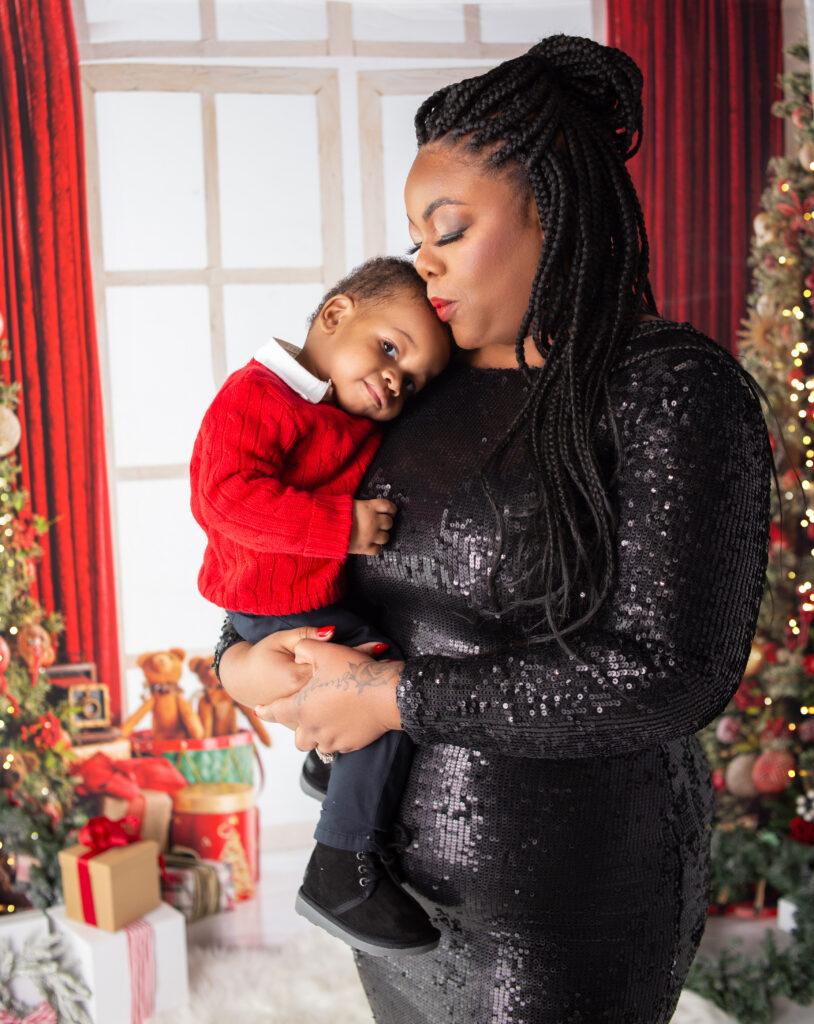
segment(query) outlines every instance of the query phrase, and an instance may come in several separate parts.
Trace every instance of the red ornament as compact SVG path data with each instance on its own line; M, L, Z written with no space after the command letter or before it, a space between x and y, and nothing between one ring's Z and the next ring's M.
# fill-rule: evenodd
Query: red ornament
M788 772L795 769L796 763L794 758L788 751L776 751L770 750L763 753L756 759L752 772L753 782L760 792L768 794L778 794L783 792L792 780Z
M40 669L52 665L55 659L55 653L51 636L39 623L29 623L21 628L17 637L17 648L21 657L29 668L32 678L32 687L36 685L39 675Z
M712 776L712 782L715 790L722 790L726 788L725 773L723 769L719 768L713 771Z
M796 841L809 845L814 845L814 822L807 822L802 817L798 816L791 821L789 829L789 836Z

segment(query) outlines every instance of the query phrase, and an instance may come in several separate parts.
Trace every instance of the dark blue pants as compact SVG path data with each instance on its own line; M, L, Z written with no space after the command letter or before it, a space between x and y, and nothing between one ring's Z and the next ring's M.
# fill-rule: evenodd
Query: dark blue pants
M412 761L413 744L405 732L391 731L360 750L337 756L331 768L328 789L314 837L319 843L345 850L371 850L388 832L397 812ZM252 644L275 632L302 626L336 625L333 641L349 646L372 642L385 642L391 646L384 656L400 659L404 656L395 644L383 636L354 611L341 602L320 609L283 616L257 615L235 612L227 613L239 635Z

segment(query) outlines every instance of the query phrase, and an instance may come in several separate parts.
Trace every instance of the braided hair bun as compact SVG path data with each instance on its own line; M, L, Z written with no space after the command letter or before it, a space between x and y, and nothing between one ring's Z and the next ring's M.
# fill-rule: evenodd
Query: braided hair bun
M419 109L414 120L419 146L450 133L453 139L469 134L472 148L477 149L501 141L491 160L498 165L511 158L533 160L551 141L551 123L573 115L575 109L593 122L592 128L612 133L617 151L625 162L636 153L642 140L642 74L635 61L619 49L601 45L588 38L560 34L544 38L519 57L507 61L481 75L438 90ZM466 127L461 126L461 112L466 108ZM546 123L550 131L542 132L538 128Z

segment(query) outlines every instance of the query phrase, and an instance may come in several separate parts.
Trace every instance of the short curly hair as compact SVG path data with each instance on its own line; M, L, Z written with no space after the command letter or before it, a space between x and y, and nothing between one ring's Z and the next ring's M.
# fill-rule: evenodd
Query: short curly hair
M309 327L313 323L327 302L337 295L344 294L361 303L378 304L403 291L412 291L416 297L423 299L432 310L426 295L426 285L410 260L403 257L387 256L380 256L369 259L352 270L333 286L322 298L308 320Z

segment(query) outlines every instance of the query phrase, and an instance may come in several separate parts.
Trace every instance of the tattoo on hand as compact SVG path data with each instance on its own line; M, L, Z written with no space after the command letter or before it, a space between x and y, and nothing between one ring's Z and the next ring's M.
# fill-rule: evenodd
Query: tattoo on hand
M339 677L321 678L319 673L315 674L310 684L296 694L296 702L297 706L301 705L310 694L321 688L330 688L346 692L354 689L358 695L366 689L384 686L392 680L392 665L373 661L365 661L349 665L349 669Z

